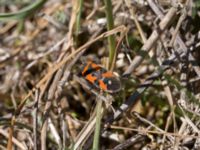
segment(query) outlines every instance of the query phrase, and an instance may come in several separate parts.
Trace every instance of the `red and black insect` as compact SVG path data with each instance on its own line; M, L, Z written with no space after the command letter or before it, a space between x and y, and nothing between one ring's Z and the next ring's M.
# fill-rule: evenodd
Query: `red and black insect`
M99 65L92 62L93 61L88 61L84 66L82 71L81 69L81 76L85 78L88 82L92 84L99 89L100 89L106 92L113 93L118 92L121 88L121 83L118 77L114 75L111 71L107 71L106 69Z

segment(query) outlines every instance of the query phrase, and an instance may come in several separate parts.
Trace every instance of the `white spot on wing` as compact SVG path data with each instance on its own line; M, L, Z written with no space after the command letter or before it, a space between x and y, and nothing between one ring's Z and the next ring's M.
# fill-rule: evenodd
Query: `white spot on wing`
M112 83L111 79L110 81L109 79L108 84L111 85Z

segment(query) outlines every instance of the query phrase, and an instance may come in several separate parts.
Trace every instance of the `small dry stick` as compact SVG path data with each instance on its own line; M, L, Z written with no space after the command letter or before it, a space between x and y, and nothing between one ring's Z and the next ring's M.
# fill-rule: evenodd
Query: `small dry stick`
M38 113L38 108L39 96L39 92L37 89L35 92L35 106L33 107L35 107L33 111L34 113L34 114L33 118L34 116L33 121L33 129L34 143L34 150L37 150L38 143L37 145L38 141L37 143L38 140L37 139L38 134L37 136L37 130L38 124L37 119L38 115L37 117Z
M150 4L149 5L159 18L162 19L164 16L163 12L160 10L153 0L148 0L146 1ZM183 53L181 52L187 53L187 49L188 49L183 41L179 35L177 35L176 38L175 42L179 44L180 48L178 52L179 53ZM193 63L193 67L197 75L200 77L200 69L198 64L194 62L198 62L197 61L190 52L189 54L189 60L192 60L190 61L195 63ZM173 35L174 32L174 30L172 27L170 31Z
M143 135L138 134L133 136L132 137L120 144L113 148L112 150L122 150L126 149L132 145L137 144L135 143L140 143L140 144L145 141L146 138L147 140L147 137Z
M27 150L27 146L26 148L22 143L23 142L18 141L16 138L12 137L12 141L18 148L19 146L19 149L23 150ZM0 128L0 132L1 136L3 136L7 138L9 138L9 136L7 132L6 133L5 129ZM8 147L7 150L9 150Z
M143 60L144 58L144 54L148 52L152 48L155 43L159 38L162 33L167 27L170 24L173 17L176 16L176 11L178 11L174 8L171 8L165 16L161 21L159 25L160 31L154 30L150 37L149 38L146 42L142 47L140 53L140 55L136 56L133 60L131 64L125 72L124 75L130 75L140 64Z

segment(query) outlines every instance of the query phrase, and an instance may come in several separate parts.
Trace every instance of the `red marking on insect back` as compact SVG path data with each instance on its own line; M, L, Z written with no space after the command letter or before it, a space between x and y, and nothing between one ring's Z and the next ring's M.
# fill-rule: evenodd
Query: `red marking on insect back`
M106 91L107 89L107 85L101 80L99 80L99 85L101 89Z
M92 83L94 83L97 79L97 77L93 76L90 74L88 74L88 76L87 74L85 78Z
M102 77L107 78L114 77L114 74L111 72L109 71L104 73L103 72Z
M91 63L91 67L96 69L100 69L101 67L98 65L94 63Z
M89 64L90 66L91 62L88 62L86 66L84 68L82 72L83 77L89 68Z

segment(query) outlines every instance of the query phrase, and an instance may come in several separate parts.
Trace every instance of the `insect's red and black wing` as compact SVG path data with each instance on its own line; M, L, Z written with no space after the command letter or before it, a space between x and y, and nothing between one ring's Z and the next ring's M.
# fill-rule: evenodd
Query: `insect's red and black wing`
M103 90L104 91L111 93L118 92L121 88L121 83L120 81L112 72L108 71L104 68L99 65L96 64L90 61L83 67L83 70L81 71L81 75L88 81L94 85L98 88Z
M118 92L121 88L121 83L118 77L115 76L112 72L108 71L103 73L102 74L102 79L101 79L102 81L100 81L100 87L103 87L105 91L112 93ZM101 82L103 81L103 83Z
M92 73L93 72L94 72L102 68L102 67L90 61L88 61L87 64L85 64L82 71L81 70L81 75L84 76L85 76Z

